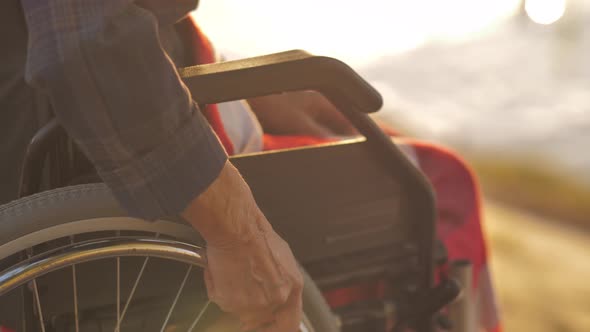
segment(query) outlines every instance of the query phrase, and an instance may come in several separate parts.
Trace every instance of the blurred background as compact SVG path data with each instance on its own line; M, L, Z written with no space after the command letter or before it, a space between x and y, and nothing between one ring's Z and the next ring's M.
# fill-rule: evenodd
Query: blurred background
M458 150L475 168L486 196L486 230L492 252L492 266L506 331L590 331L590 0L372 0L354 1L320 0L277 1L273 0L202 0L196 15L202 27L227 58L239 58L295 49L300 49L341 59L357 70L382 93L386 104L377 117L409 135L439 142Z

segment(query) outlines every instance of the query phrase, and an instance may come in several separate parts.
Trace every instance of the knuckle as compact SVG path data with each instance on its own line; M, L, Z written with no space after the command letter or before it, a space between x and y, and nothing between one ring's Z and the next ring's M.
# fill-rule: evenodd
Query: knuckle
M235 312L235 308L234 308L232 303L219 298L215 299L216 300L211 299L214 303L218 305L221 310L228 313L232 313Z
M303 289L304 285L304 281L302 276L299 273L298 275L294 280L293 284L293 288L294 288L299 291Z
M218 293L215 299L210 300L214 302L225 312L232 313L236 313L241 311L247 307L246 300L247 297L242 294L242 292L226 292L228 293L220 294Z
M261 293L256 294L258 295L251 297L253 298L252 305L256 310L263 310L267 309L271 305L269 301L265 295Z
M282 287L271 293L271 299L272 305L280 305L285 303L288 299L291 292L291 288L289 287Z

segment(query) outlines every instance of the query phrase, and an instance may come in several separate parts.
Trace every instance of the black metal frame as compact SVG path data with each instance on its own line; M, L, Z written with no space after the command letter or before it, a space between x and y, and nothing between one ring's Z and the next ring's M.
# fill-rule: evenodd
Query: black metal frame
M379 93L343 62L330 58L313 56L303 51L290 51L272 55L229 62L191 67L180 69L180 74L196 100L203 105L297 90L315 90L323 94L343 113L365 138L375 160L389 171L407 175L401 180L405 183L406 195L413 201L420 202L423 208L418 211L413 222L420 226L421 245L425 247L420 257L420 265L427 270L422 280L417 281L421 288L429 291L417 294L416 301L408 306L411 310L404 313L405 320L422 332L431 331L431 320L423 318L432 315L455 296L458 290L454 283L444 283L433 290L435 229L435 198L431 187L425 178L371 119L367 113L379 110L383 102ZM19 192L20 197L27 196L46 189L63 186L89 168L89 163L82 158L57 121L53 119L36 134L29 145L23 164Z
M26 150L21 169L18 192L18 198L29 196L39 192L43 189L57 188L71 184L71 180L76 176L89 173L93 170L92 165L78 149L61 126L56 118L53 118L39 130L33 137Z

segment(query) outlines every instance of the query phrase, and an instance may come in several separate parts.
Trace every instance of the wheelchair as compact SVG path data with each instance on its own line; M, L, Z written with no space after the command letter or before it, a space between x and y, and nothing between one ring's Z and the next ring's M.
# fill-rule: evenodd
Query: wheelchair
M204 105L298 90L316 90L328 98L350 121L363 137L321 145L236 156L231 159L249 184L260 207L279 234L289 243L304 272L304 315L300 331L407 331L427 332L450 327L448 318L440 311L461 293L461 285L454 279L434 281L435 269L446 261L444 249L435 239L435 199L428 181L387 135L383 133L367 114L381 109L382 101L379 93L349 67L340 61L296 50L254 58L182 68L178 71L196 101ZM54 119L39 130L29 145L23 165L20 186L20 199L0 207L0 298L0 325L18 331L237 331L231 320L207 299L200 269L206 265L204 242L191 227L175 216L152 222L128 217L94 173L92 167Z

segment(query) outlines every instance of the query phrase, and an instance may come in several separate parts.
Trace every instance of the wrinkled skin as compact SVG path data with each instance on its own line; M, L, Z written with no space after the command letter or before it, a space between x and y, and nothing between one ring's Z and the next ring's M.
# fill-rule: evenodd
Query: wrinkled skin
M199 231L207 243L207 253L208 265L205 271L205 279L209 298L223 310L239 317L243 331L255 330L266 332L296 332L302 317L302 299L303 279L293 255L287 243L278 236L256 204L249 188L232 164L228 161L220 175L207 190L191 203L183 213L183 217Z

